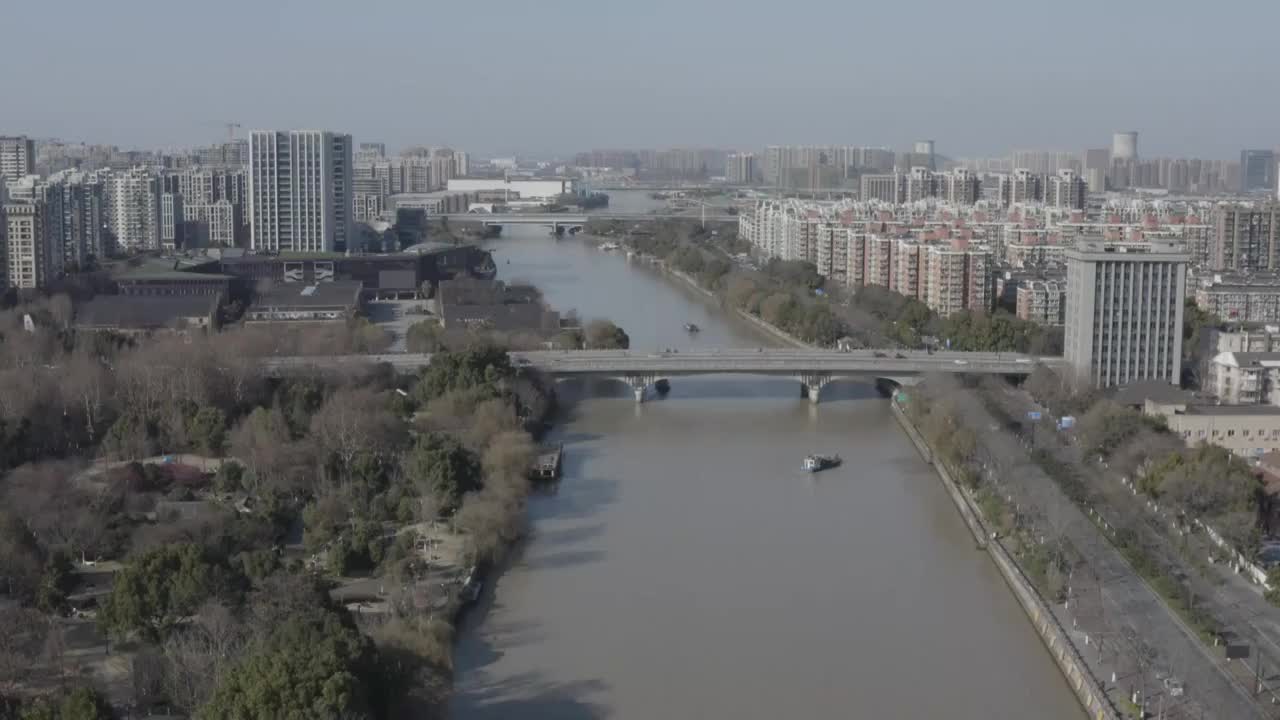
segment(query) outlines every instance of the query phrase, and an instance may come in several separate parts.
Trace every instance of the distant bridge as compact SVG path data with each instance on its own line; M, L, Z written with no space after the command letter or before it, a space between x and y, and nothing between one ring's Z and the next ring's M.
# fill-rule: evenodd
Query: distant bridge
M632 387L637 402L642 402L649 387L661 380L684 376L719 374L739 374L795 378L801 385L802 395L817 404L820 392L831 381L844 378L885 380L898 385L911 385L926 373L979 374L1026 376L1040 363L1056 368L1064 365L1063 357L1041 358L1021 354L868 350L845 352L824 350L738 349L733 350L647 353L636 351L546 351L510 353L514 365L532 367L557 379L581 377L616 379ZM414 372L430 363L430 354L363 355L267 358L264 362L268 373L282 375L319 370L337 370L387 363L400 372Z
M593 213L589 214L557 213L499 213L472 212L437 215L450 222L474 222L481 223L487 227L498 227L510 225L534 225L550 227L557 234L566 230L574 232L580 229L590 220L633 222L644 222L676 219L703 220L701 214L655 213ZM739 216L728 214L708 214L704 220L708 222L736 222Z

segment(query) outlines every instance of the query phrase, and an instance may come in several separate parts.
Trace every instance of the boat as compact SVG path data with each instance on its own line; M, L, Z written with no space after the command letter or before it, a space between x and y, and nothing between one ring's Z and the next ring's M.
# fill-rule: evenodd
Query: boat
M607 242L600 245L599 249L606 252L618 250L620 246L615 242Z
M816 472L835 467L841 464L842 460L839 455L830 455L812 454L806 456L803 461L803 469L808 472Z
M700 332L700 328L696 324L690 323L686 323L684 326L685 331L691 333L696 333Z

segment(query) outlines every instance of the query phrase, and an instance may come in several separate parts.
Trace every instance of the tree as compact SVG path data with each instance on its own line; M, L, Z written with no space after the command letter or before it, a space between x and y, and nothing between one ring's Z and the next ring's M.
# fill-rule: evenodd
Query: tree
M217 456L221 454L225 443L226 433L226 421L224 413L216 407L204 407L198 410L190 418L188 422L187 433L196 449L209 456Z
M111 594L107 599L99 615L99 622L103 629L118 636L137 631L152 639L159 637L169 630L178 620L191 614L203 603L227 592L231 587L233 579L226 568L212 561L201 546L190 543L158 547L136 558L116 576Z
M110 720L113 716L110 707L103 698L90 688L79 687L66 691L59 696L47 696L39 698L23 709L18 720Z
M760 316L764 321L784 329L795 309L796 304L793 296L787 292L778 292L768 296L760 305Z
M611 321L603 319L597 319L591 321L587 326L585 332L585 344L588 349L627 349L630 345L629 336L619 327Z
M436 499L437 507L447 514L457 508L464 494L480 488L480 464L475 456L452 437L439 433L431 433L419 438L404 460L404 469L407 476L417 484L421 494L429 494Z
M21 688L26 680L32 675L38 662L48 624L40 612L26 608L0 608L0 695L11 693Z
M481 386L496 389L516 375L506 351L496 346L486 345L461 352L445 352L434 355L431 364L421 372L416 390L422 404L440 396L451 390L466 390Z
M248 656L221 679L208 702L195 715L200 720L240 720L244 718L277 718L302 720L306 718L372 718L373 695L376 689L376 655L371 642L343 620L337 613L317 608L288 618L250 649Z
M390 411L386 399L368 388L342 388L332 394L311 419L311 435L321 447L329 451L337 458L342 472L349 477L357 453L369 453L376 456L400 445L405 435L404 422Z
M433 353L445 349L443 338L443 328L433 320L424 320L411 325L406 334L406 343L408 351L412 353Z
M213 601L202 606L189 625L170 635L164 645L164 654L168 667L165 677L166 694L174 703L187 712L193 712L209 698L218 679L236 662L249 642L251 630L226 606Z
M244 464L247 473L244 479L247 488L260 497L273 492L286 492L296 489L302 482L300 475L306 471L307 465L300 447L293 442L289 424L280 410L259 407L244 419L231 434L230 441L231 453Z

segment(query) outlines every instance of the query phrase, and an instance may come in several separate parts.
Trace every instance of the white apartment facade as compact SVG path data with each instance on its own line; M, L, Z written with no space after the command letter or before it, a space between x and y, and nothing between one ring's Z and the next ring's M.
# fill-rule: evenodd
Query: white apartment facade
M353 151L351 135L324 131L255 131L251 134L248 190L249 202L250 245L253 250L277 252L328 252L347 249L353 233Z
M107 222L117 248L133 250L152 250L161 248L160 232L161 220L161 183L156 173L148 168L140 167L112 175L106 180L105 189L108 205Z

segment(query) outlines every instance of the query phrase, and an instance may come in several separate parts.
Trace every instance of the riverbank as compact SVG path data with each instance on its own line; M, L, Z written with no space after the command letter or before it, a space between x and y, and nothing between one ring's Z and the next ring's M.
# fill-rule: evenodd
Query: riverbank
M668 277L675 279L709 299L714 301L722 308L730 311L740 318L750 323L763 332L777 340L793 347L814 350L823 349L817 346L800 340L764 320L737 308L729 307L721 297L701 286L696 279L684 272L671 267L665 261L645 254L629 251L627 256L651 265Z
M1090 671L1086 662L1069 638L1067 631L1058 622L1052 610L1035 589L1034 585L991 531L974 499L957 484L943 463L936 461L935 454L895 400L891 402L893 415L927 463L933 467L973 536L978 547L987 551L1068 682L1083 708L1094 718L1119 720L1121 716Z

